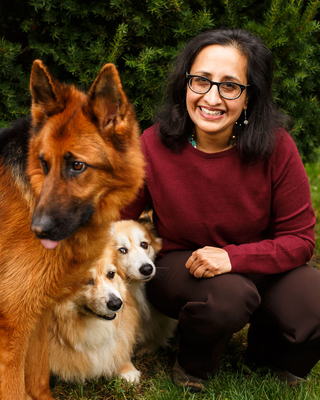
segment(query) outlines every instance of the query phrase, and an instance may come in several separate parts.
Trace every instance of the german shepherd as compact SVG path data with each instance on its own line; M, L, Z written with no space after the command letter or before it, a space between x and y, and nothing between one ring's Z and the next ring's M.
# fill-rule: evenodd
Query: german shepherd
M143 180L143 169L144 163L139 143L139 128L132 108L123 90L117 70L113 64L105 64L86 95L74 87L58 82L40 60L35 60L32 67L30 86L32 98L31 116L17 122L13 126L0 131L0 218L1 224L0 255L0 400L53 400L49 388L49 370L47 332L48 319L54 303L75 292L88 278L87 271L102 253L111 222L119 218L119 210L132 201Z

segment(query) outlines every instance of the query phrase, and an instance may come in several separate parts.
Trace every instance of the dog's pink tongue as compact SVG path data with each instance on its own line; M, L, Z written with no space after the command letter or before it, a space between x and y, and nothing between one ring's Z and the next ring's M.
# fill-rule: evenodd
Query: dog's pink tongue
M46 249L50 249L50 250L54 249L58 246L59 242L60 241L54 241L47 239L42 239L40 240L42 244Z

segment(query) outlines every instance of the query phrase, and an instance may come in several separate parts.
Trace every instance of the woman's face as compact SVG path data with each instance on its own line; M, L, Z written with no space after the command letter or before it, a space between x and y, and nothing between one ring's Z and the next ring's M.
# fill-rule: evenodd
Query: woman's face
M196 136L210 136L214 135L215 139L223 141L229 140L235 123L238 119L243 109L246 109L247 105L246 90L242 93L240 97L234 100L227 100L220 96L216 85L213 85L209 92L202 94L194 93L187 85L186 104L189 115L195 126ZM218 45L210 45L201 50L194 62L189 73L192 74L204 76L215 82L230 81L246 85L247 83L246 70L247 62L246 57L235 48L231 46L225 47Z

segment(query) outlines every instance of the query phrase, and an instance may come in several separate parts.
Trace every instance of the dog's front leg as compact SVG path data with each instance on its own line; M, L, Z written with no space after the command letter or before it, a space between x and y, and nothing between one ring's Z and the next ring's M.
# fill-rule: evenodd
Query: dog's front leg
M9 329L9 323L1 320L0 337L0 400L25 400L25 384L24 377L25 357L28 339L27 332L16 329ZM6 326L6 328L1 328Z
M117 374L120 378L127 380L127 381L132 383L137 384L140 382L141 373L134 366L131 361L132 360L129 360L123 364Z
M48 319L51 314L51 311L45 313L40 319L30 338L27 355L26 355L25 378L26 396L26 400L54 400L50 393L49 384L50 373L48 351Z

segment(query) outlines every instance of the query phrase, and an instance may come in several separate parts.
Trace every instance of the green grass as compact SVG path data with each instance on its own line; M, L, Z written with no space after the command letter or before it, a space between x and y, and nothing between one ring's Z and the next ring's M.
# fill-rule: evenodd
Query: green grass
M307 382L296 387L292 388L281 382L268 370L261 370L254 373L244 366L243 360L246 343L246 329L234 336L227 346L226 351L222 359L221 371L206 383L206 391L199 394L192 394L182 389L175 387L171 382L170 373L174 359L173 353L169 350L134 359L135 366L142 372L142 382L136 386L127 384L119 379L108 381L102 378L97 381L83 384L64 384L52 378L51 387L53 397L57 400L160 400L178 400L182 399L191 400L205 399L213 400L320 400L320 361L314 368ZM316 228L316 242L315 259L320 261L320 163L305 164L310 183L312 200L318 222Z
M102 378L94 382L88 382L82 385L76 384L66 384L52 380L51 387L53 397L57 400L160 400L176 400L180 399L195 400L201 399L220 400L314 400L320 399L320 362L315 366L307 382L291 388L281 382L267 369L254 372L244 366L243 360L246 343L246 328L234 336L227 346L226 351L223 357L221 371L205 383L205 392L193 394L183 389L175 387L171 382L170 373L173 364L174 356L170 350L164 350L152 355L134 359L135 366L142 372L142 382L136 386L130 385L118 379L107 381Z

